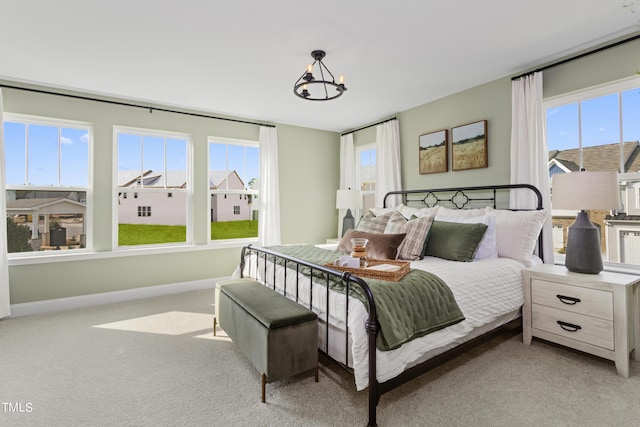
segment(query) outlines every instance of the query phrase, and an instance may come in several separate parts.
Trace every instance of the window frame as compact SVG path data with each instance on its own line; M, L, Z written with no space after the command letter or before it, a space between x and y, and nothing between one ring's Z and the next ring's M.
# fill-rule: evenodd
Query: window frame
M376 187L377 189L377 161L378 163L377 154L377 142L372 142L370 143L362 144L355 147L355 173L356 185L358 189L362 189L363 184L361 178L362 177L361 172L362 172L361 167L361 154L364 152L374 150L376 151L376 169L374 170ZM374 208L375 206L375 199L376 189L373 190L362 190L363 203L367 195L373 195L374 201ZM356 210L355 214L357 218L361 217L365 208Z
M58 185L54 186L32 185L11 185L5 184L4 192L13 190L20 191L75 191L85 193L86 207L84 222L85 238L85 247L81 248L62 251L40 251L7 253L8 260L16 260L30 258L49 258L90 253L94 251L93 244L94 180L94 124L89 122L8 112L4 112L2 125L4 130L4 123L9 122L25 124L26 126L35 125L72 129L86 130L88 135L87 146L87 187Z
M254 244L259 242L259 236L253 237L238 238L232 239L211 239L211 225L212 195L224 195L233 194L257 196L259 198L259 190L226 190L211 190L209 182L209 176L211 169L210 158L211 160L211 143L218 143L230 145L256 148L260 151L260 144L259 140L241 139L224 137L208 136L207 141L207 169L206 178L207 200L207 240L209 246L227 246L230 244L236 244L243 245L251 243ZM261 175L262 171L260 169L258 179L262 179Z
M546 120L547 110L574 103L578 103L578 125L579 133L578 148L580 148L580 163L579 167L583 167L581 123L581 102L596 98L640 88L640 75L626 78L589 87L550 97L543 100L543 107L545 122L545 138L548 130ZM606 246L606 257L603 261L604 270L623 273L640 274L640 265L629 264L620 262L608 261L610 247ZM624 172L624 163L622 153L619 149L619 181L635 179L640 179L640 172ZM618 143L621 148L624 141L624 134L622 104L622 97L618 95L619 135ZM566 255L554 253L554 264L564 265ZM609 226L604 228L606 242L608 239ZM637 204L636 194L634 194L631 199L626 202L630 204L633 199ZM552 205L550 210L552 215L554 211ZM615 238L619 248L619 239Z
M193 194L194 183L193 160L193 140L191 134L164 130L114 125L112 131L113 144L112 181L112 201L112 252L118 252L135 251L159 248L175 248L193 245L194 237ZM150 188L138 187L132 188L133 199L137 199L140 192L169 194L168 193L185 193L185 218L186 234L184 242L159 243L152 244L119 246L118 194L122 191L118 185L119 148L118 143L118 137L120 133L145 137L153 137L186 140L186 184L185 188Z

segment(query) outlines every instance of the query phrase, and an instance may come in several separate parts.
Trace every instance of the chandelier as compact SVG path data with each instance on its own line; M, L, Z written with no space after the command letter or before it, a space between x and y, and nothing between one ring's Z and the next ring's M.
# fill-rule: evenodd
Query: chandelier
M339 81L337 84L333 75L322 61L326 54L324 50L313 50L310 55L315 59L313 63L307 66L306 70L294 85L294 93L299 97L307 100L318 101L322 101L331 100L340 97L347 89L344 84L344 76L339 76ZM316 67L316 74L319 74L319 79L313 75L314 67Z

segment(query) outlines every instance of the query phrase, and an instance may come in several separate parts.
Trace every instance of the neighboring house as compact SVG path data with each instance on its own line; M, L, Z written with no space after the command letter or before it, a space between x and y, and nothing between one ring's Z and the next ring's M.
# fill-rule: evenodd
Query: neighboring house
M619 144L608 144L582 148L582 164L586 170L613 170L618 171L622 160L624 170L620 180L621 201L622 205L621 210L612 215L610 211L601 211L595 210L590 212L590 220L600 229L601 247L606 261L640 264L640 174L637 178L629 174L640 173L640 145L638 141L623 143L623 158L620 160L620 149ZM568 150L553 150L549 152L549 172L550 176L556 173L571 173L579 170L580 158L580 149L570 149ZM553 210L553 232L554 248L557 252L562 250L566 241L567 229L575 219L576 211L563 211Z
M167 171L166 176L162 173L149 170L141 174L137 171L126 171L119 171L118 178L119 193L118 220L120 224L145 224L186 225L186 194L182 192L171 192L170 189L183 189L186 185L185 171ZM251 197L245 194L218 194L211 194L211 221L224 221L245 220L251 218ZM236 190L245 191L245 186L235 170L228 173L224 171L209 171L209 186L211 190ZM161 189L165 191L135 191L142 188L149 189Z
M65 240L73 240L83 246L86 233L84 220L86 213L86 204L67 197L46 198L42 197L17 199L13 198L7 201L7 215L19 224L28 225L32 233L32 241L43 237L42 245L49 246L49 227L55 220L59 227L65 229ZM43 222L38 221L42 215Z

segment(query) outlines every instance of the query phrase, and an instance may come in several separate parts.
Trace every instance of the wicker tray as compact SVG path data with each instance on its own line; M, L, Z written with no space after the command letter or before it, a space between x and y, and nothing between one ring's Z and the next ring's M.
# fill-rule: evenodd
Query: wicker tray
M355 268L336 266L331 263L324 264L326 266L339 271L346 271L363 278L367 277L381 280L397 282L410 271L410 262L405 261L378 259L368 259L368 267L384 264L389 264L401 267L394 271L386 271L374 270L367 268Z

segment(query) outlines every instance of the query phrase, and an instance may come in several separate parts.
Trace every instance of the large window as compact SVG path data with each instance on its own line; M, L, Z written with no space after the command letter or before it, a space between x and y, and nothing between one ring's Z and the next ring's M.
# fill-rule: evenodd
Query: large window
M603 261L640 265L640 224L637 220L640 210L637 200L640 200L640 138L640 79L635 78L613 84L555 98L545 102L549 156L549 173L572 173L584 169L593 171L604 170L614 170L620 172L620 192L623 206L620 212L590 211L590 219L600 230ZM557 253L563 253L566 240L567 227L573 223L576 212L553 210L554 238L554 248Z
M91 243L88 225L91 195L90 158L92 139L91 124L52 119L6 114L4 124L6 168L6 181L8 253L41 253L48 254L90 247Z
M376 143L371 143L356 147L356 175L357 183L363 194L363 211L365 212L369 209L375 207L376 173Z
M258 208L260 163L258 142L220 138L209 138L209 174L208 178L209 196L209 217L211 226L210 235L212 240L254 238L258 237Z
M191 213L190 140L189 135L144 130L119 128L115 130L117 167L116 174L116 190L117 202L114 214L117 223L114 247L168 244L180 244L191 243L190 232L192 226Z

